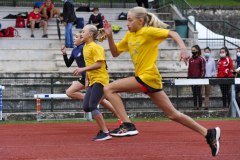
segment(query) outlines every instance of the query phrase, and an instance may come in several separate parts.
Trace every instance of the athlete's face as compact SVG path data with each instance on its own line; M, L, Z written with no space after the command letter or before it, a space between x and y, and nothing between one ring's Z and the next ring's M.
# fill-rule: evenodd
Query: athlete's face
M80 34L80 37L81 41L87 43L88 42L92 39L92 35L93 35L89 30L89 26L85 26L82 30Z
M139 30L143 25L143 19L138 19L136 18L134 13L130 12L128 12L127 19L127 26L129 31L131 32L135 32Z
M79 46L82 42L80 37L80 33L76 33L74 37L74 44L75 46Z

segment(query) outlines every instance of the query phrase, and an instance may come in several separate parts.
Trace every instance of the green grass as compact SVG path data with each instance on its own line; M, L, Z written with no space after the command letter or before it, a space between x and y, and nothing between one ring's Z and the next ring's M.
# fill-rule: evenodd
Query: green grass
M188 3L192 6L240 6L240 0L187 0Z
M85 120L50 120L48 121L43 121L39 122L35 121L2 121L1 120L0 125L3 124L41 124L58 123L76 123L89 122ZM165 118L135 118L131 120L134 122L149 122L166 121L170 121L169 119ZM239 118L194 118L194 120L212 120L210 121L219 120L240 120ZM105 119L107 123L108 122L116 122L116 119ZM95 121L90 121L93 123L95 123Z

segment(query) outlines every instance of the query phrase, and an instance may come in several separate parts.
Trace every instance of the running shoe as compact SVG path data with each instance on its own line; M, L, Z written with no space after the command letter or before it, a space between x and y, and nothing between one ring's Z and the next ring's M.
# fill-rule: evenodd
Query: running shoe
M216 156L218 154L220 146L220 128L218 127L212 129L208 129L206 137L207 142L209 145L211 149L212 155L212 156Z
M96 141L102 141L107 140L112 138L112 136L108 133L106 133L100 130L96 136L93 140Z
M133 136L138 134L139 133L136 128L134 124L132 123L127 122L123 122L121 126L120 124L120 127L115 129L114 130L110 132L110 135L118 137L129 136Z

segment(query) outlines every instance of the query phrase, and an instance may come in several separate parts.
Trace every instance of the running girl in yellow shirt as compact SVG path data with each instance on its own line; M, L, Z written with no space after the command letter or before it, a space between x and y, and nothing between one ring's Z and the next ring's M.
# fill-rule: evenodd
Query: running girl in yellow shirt
M74 37L74 45L77 46L73 49L69 59L66 52L66 48L65 46L61 49L63 56L64 61L67 67L70 67L74 61L75 60L77 64L78 67L85 67L85 63L83 53L83 48L85 44L81 41L80 34L81 33L76 33ZM85 83L86 79L85 80L86 74L87 73L83 72L81 74L81 79L80 77L78 81L73 81L72 85L66 90L66 92L67 96L73 99L77 99L81 101L83 101L84 97L84 94L80 92L81 90L85 89L86 85L84 84L89 85ZM110 102L105 99L103 99L100 103L102 106L110 111L118 118L119 118L119 117ZM118 119L118 123L121 124L121 123L120 119Z
M207 141L211 148L213 157L217 155L219 150L220 128L218 127L211 129L207 129L196 122L194 120L175 109L168 97L162 89L162 78L157 67L156 62L158 55L158 45L167 38L171 38L178 44L181 49L180 54L180 59L187 63L189 56L189 54L184 43L180 37L176 32L164 29L167 25L162 22L152 13L148 13L146 9L141 7L135 7L129 10L127 18L127 23L128 31L123 39L116 45L114 42L111 25L105 21L104 27L106 35L108 39L110 49L113 56L116 57L125 52L129 52L135 68L135 77L131 77L125 78L115 81L104 87L104 93L106 97L111 103L119 114L123 124L118 128L109 133L113 136L122 136L137 135L138 131L135 126L128 117L122 101L118 94L120 92L143 92L149 95L151 99L168 117L168 118L181 124L197 132L206 138Z
M102 99L103 97L103 87L109 83L109 77L105 60L104 48L94 42L98 34L98 31L95 25L86 25L82 30L80 34L81 41L85 43L85 45L83 48L83 54L86 65L86 67L83 67L75 69L73 73L74 75L78 75L83 72L87 72L87 77L89 81L88 87L85 94L83 102L83 108L85 112L91 112L93 117L96 121L100 128L100 131L93 140L97 141L101 141L110 139L112 138L107 128L103 117L97 106Z

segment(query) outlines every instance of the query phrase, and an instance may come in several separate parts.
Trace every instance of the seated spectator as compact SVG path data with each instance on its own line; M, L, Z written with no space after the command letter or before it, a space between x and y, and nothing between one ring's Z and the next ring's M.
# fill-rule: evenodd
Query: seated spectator
M98 7L94 7L92 11L93 11L93 15L92 13L89 19L88 24L92 24L96 26L98 29L103 28L103 22L101 13L99 13L99 8Z
M46 0L40 8L40 11L42 18L48 19L46 20L53 18L54 16L58 18L59 16L60 18L60 10L54 7L54 5L52 1L53 0Z
M41 16L39 12L39 6L35 5L34 4L33 11L29 13L27 20L27 27L30 28L31 28L31 37L33 38L35 37L33 31L34 33L34 29L37 28L43 27L43 36L41 37L46 38L48 38L47 31L47 21L41 19Z

